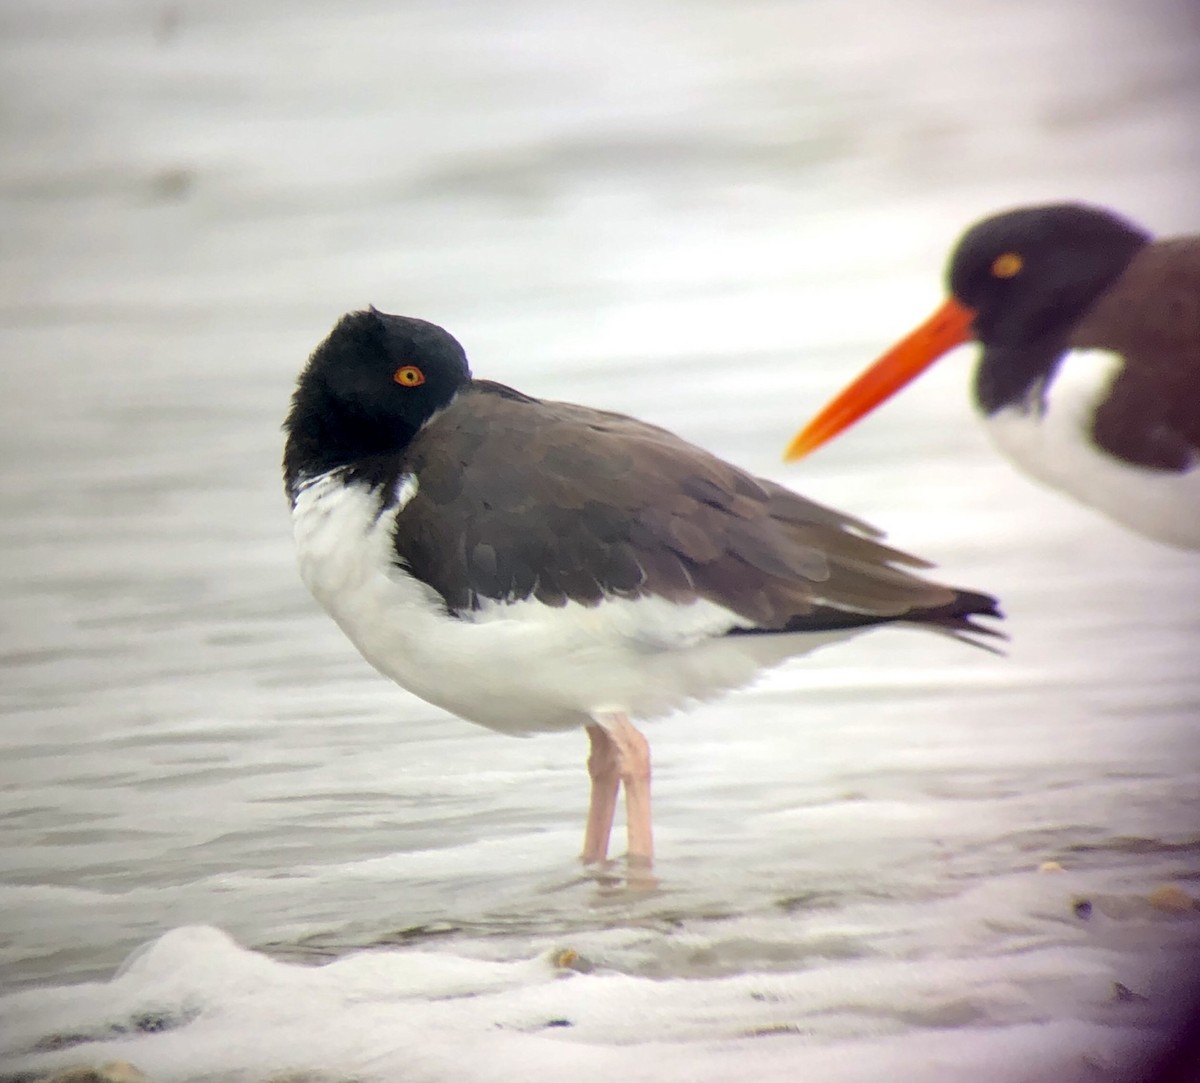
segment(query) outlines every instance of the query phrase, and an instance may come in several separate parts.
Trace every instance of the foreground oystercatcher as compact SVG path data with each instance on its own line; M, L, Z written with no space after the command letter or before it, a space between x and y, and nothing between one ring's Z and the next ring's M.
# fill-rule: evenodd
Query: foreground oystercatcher
M962 236L948 266L949 299L926 321L847 387L793 441L784 456L790 461L812 451L858 420L954 347L973 338L983 347L974 382L974 400L996 445L1030 475L1077 498L1146 536L1188 549L1200 549L1200 236L1159 240L1107 210L1076 204L1058 204L1013 210L981 221Z
M582 856L587 864L605 861L619 787L625 785L629 861L636 868L652 860L649 748L630 719L652 717L748 682L763 668L876 625L903 621L966 638L996 634L971 618L999 616L993 597L929 582L907 570L929 564L883 545L871 527L740 470L664 430L622 415L528 396L506 386L472 377L462 346L438 325L370 310L345 315L313 353L299 378L285 426L284 471L303 581L372 666L416 695L473 722L510 734L584 726L590 738L591 797Z

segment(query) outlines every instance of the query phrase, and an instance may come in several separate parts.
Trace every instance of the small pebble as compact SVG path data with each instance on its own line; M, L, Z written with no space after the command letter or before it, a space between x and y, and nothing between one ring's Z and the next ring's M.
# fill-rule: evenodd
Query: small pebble
M1149 1001L1148 997L1135 992L1121 982L1114 982L1113 987L1113 999L1122 1002L1136 1002L1145 1003Z
M1059 862L1053 860L1049 860L1041 863L1038 867L1038 872L1043 873L1055 873L1065 871L1063 867Z
M1195 900L1181 888L1173 884L1164 884L1155 889L1148 897L1151 906L1158 910L1169 913L1179 914L1189 912L1196 908Z
M1078 899L1073 906L1073 911L1076 917L1085 920L1091 916L1092 910L1092 903L1086 899Z
M147 1077L130 1063L122 1061L114 1061L95 1068L87 1067L71 1068L44 1078L40 1083L148 1083Z
M555 968L562 970L569 970L581 973L590 973L595 968L592 963L580 955L573 949L568 948L553 952L550 957L550 961Z

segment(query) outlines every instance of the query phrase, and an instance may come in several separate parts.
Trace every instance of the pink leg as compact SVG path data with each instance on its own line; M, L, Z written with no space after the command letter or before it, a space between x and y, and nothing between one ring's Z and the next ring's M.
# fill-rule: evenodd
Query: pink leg
M581 859L584 864L602 863L606 860L620 782L618 770L618 749L604 726L594 724L587 727L591 748L587 763L591 782L591 792L584 844Z
M653 864L653 841L650 785L651 773L650 751L648 741L623 713L609 717L608 733L617 750L617 770L621 781L625 787L628 848L627 859L631 865L647 868Z

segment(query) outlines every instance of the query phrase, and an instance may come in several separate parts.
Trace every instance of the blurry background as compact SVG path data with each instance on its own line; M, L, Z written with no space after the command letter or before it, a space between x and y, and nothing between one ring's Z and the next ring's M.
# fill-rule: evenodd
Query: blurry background
M158 1079L260 1079L291 1065L354 1078L522 1079L552 1070L592 1078L857 1078L1095 1078L1158 1033L1174 1005L1170 974L1196 963L1197 922L1145 902L1161 882L1200 894L1200 686L1197 558L1141 539L1020 477L985 445L968 409L966 352L813 460L785 469L778 456L799 423L938 299L946 250L976 216L1022 202L1074 197L1115 206L1159 233L1200 231L1200 44L1194 4L773 0L564 3L7 0L0 7L0 670L0 901L0 1055L17 1067L127 1057ZM750 691L653 727L662 891L633 897L575 875L586 790L582 734L508 740L444 716L376 677L298 584L278 469L281 421L298 367L343 311L368 304L441 322L464 342L476 372L528 391L633 413L886 528L897 544L938 561L941 576L1000 595L1014 642L1002 660L916 633L882 632L785 669ZM568 945L597 966L560 982L528 960ZM100 986L134 947L162 938L111 986Z

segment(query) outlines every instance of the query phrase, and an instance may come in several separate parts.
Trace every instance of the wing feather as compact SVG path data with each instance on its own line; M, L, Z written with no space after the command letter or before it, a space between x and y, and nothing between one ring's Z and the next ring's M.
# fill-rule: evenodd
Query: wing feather
M790 630L828 622L833 611L866 623L953 608L959 592L910 573L926 563L881 543L872 527L747 473L657 427L619 415L573 405L532 399L497 385L477 382L419 432L406 453L403 470L417 475L419 490L396 518L395 548L398 561L441 593L451 611L467 611L486 600L509 601L532 596L551 606L573 601L592 606L605 597L655 595L680 603L705 598L737 613L748 630Z

